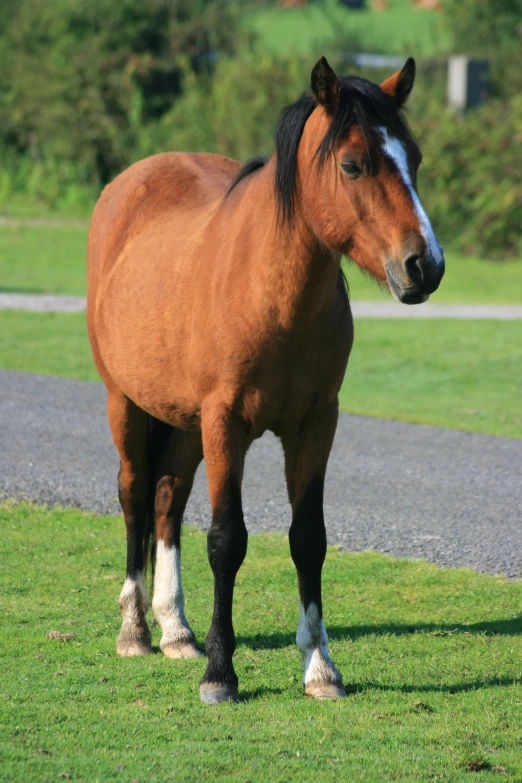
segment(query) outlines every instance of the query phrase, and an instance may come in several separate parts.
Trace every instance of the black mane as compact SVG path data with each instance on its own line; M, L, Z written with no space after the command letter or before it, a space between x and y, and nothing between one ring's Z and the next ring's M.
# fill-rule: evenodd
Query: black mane
M263 167L267 163L268 159L263 156L257 156L247 161L241 168L228 189L225 199L226 200L238 184L246 177L255 171Z
M353 126L358 125L365 136L369 136L371 128L377 126L385 127L392 135L401 138L409 138L411 134L406 122L397 109L392 98L377 85L365 79L354 76L339 76L339 100L328 131L317 147L317 163L321 167L338 144L344 140ZM279 218L283 224L291 221L294 211L297 153L304 126L317 104L314 97L305 94L299 100L282 111L275 130L275 149L277 158L275 182L275 187ZM267 158L258 157L250 160L241 168L229 189L227 197L242 180L254 171L264 166Z

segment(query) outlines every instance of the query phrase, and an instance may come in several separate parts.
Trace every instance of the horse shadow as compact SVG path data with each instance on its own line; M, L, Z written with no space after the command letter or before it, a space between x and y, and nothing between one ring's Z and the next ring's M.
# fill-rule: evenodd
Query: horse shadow
M330 641L354 641L362 637L375 635L379 636L384 635L400 636L418 633L432 633L436 635L471 634L491 636L513 636L522 635L522 614L508 619L488 621L467 624L459 623L414 623L408 624L392 623L373 625L335 626L327 626L327 632ZM242 644L253 649L277 649L295 645L295 633L281 632L276 632L271 634L263 634L247 635L237 634L236 638L237 644Z
M328 634L330 641L354 641L362 637L376 635L404 636L419 633L432 633L436 635L447 636L462 634L470 634L492 636L515 636L522 635L522 614L512 618L467 624L459 623L443 623L387 624L327 627ZM441 693L454 694L492 687L501 687L513 684L515 677L494 677L461 683L439 685L405 684L389 685L376 682L352 683L345 684L346 691L353 694L371 690L384 692L388 691L406 693ZM237 634L237 644L249 647L254 650L279 649L295 645L295 634L277 632L272 634L246 635Z

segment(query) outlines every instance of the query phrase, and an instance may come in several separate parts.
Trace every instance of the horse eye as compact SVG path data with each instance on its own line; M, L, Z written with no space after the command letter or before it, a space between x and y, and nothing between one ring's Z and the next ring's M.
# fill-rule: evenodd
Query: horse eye
M347 161L342 163L341 164L341 168L343 172L350 176L354 177L358 176L362 174L362 170L359 166L355 161Z

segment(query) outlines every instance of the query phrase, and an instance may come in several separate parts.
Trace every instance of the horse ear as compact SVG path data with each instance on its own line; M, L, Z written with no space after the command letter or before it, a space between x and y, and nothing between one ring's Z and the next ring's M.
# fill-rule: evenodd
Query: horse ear
M411 57L409 57L402 69L398 72L390 77L381 84L381 89L393 98L398 108L402 108L406 102L412 90L415 78L416 69L415 60Z
M339 93L339 84L337 76L327 61L325 57L321 57L313 69L311 75L311 84L313 95L319 104L330 110L334 109L338 101Z

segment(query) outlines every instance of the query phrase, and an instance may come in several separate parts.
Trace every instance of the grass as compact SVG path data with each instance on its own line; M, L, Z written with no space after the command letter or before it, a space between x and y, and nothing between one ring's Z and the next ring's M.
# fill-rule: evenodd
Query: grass
M340 397L342 410L353 413L498 435L522 437L522 410L520 404L522 384L522 322L429 320L424 322L360 319L355 324L355 343Z
M16 225L0 227L0 291L6 291L84 295L86 288L85 264L87 231L85 227L68 225L60 226L53 225L47 226ZM466 257L450 252L447 256L447 270L440 288L431 301L441 303L522 304L522 261L492 262ZM356 264L350 263L346 266L353 300L389 300L389 294L379 288L376 283L361 273Z
M294 641L298 610L296 580L285 535L255 535L250 538L248 555L237 579L234 615L238 645L235 661L243 704L208 708L198 702L198 684L206 661L171 661L159 653L142 659L121 659L115 655L115 638L119 629L117 601L124 573L124 535L122 518L96 516L78 511L9 504L0 507L2 527L2 596L1 653L6 674L0 684L0 755L5 783L66 779L88 781L230 781L258 783L292 781L443 781L447 782L522 780L520 713L522 702L522 584L465 570L443 570L422 561L398 560L373 553L347 554L330 549L323 574L326 619L332 656L344 675L350 696L341 702L313 702L302 694L300 660ZM211 618L212 586L204 533L186 528L183 541L186 611L199 641L203 642ZM52 630L72 636L68 642L46 638ZM158 628L153 629L153 644L159 644Z
M0 367L4 369L52 375L83 380L99 381L99 377L93 362L87 335L84 314L72 314L36 313L16 311L0 311Z
M448 252L446 256L446 272L439 288L429 300L434 304L522 304L522 261L492 262ZM373 279L362 273L352 261L345 265L351 297L355 301L371 301L375 300L390 301L390 294L378 286Z
M347 412L499 435L522 437L522 412L520 406L520 390L522 386L522 322L482 321L357 319L354 347L341 393L341 408ZM92 361L83 314L44 314L0 311L0 368L89 380L99 380Z
M0 227L0 291L81 295L85 294L86 286L86 276L85 265L87 230L83 227L49 225L44 226L16 225Z
M367 1L365 10L350 10L340 6L338 0L322 0L303 7L284 10L274 6L250 12L245 19L245 26L257 35L257 44L263 51L286 56L293 54L316 56L321 48L327 53L332 46L343 49L347 52L369 52L383 54L409 55L415 53L417 57L430 57L447 51L450 44L449 31L443 27L441 15L426 9L415 8L410 0L390 0L388 9L377 13Z

